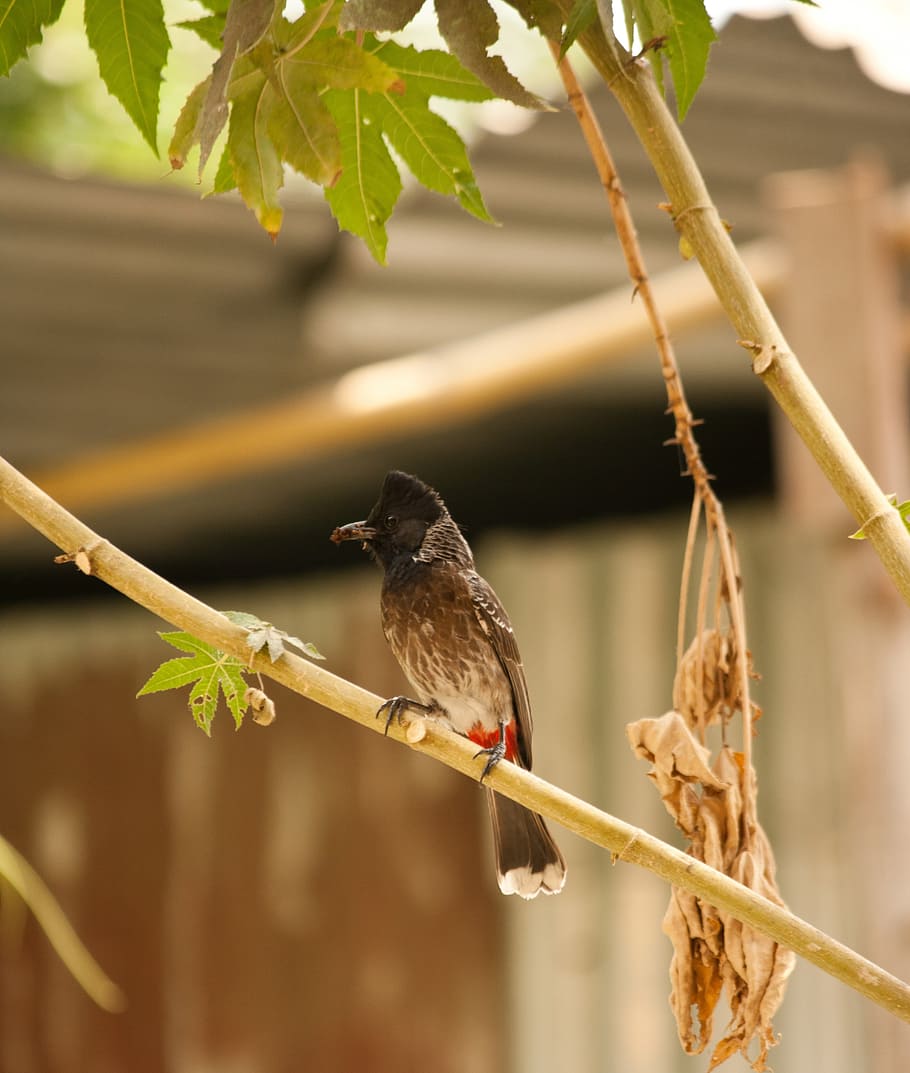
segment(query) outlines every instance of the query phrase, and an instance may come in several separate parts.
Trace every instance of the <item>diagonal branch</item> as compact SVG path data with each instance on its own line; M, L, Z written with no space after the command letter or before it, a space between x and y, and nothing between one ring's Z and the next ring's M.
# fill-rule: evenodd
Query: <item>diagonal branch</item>
M554 820L586 839L611 851L615 859L642 866L675 886L688 890L790 949L903 1020L910 1023L910 986L803 920L670 845L510 763L500 763L486 780L493 789ZM158 616L241 659L248 661L247 631L129 557L79 521L4 460L0 458L0 499L72 558L81 551L80 561L97 577ZM274 664L261 654L252 660L253 668L296 692L378 733L383 729L375 714L383 699L309 662L287 653ZM437 725L420 723L407 728L391 727L390 736L474 779L479 775L473 744Z

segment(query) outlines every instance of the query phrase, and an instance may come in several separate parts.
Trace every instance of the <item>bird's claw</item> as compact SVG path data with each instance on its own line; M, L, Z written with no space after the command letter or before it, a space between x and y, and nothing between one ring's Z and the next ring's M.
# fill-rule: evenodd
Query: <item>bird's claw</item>
M481 783L506 754L506 744L503 738L495 744L489 747L481 749L474 755L474 759L485 755L487 759L479 779Z
M410 709L426 714L433 712L434 707L404 696L395 696L385 701L376 712L376 719L385 715L385 726L383 732L386 736L393 721L397 721L400 726L403 721L404 713Z

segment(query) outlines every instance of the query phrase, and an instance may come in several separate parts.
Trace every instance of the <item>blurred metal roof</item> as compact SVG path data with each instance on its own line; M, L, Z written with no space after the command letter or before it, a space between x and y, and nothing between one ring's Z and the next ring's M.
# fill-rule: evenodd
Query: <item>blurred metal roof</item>
M29 473L158 433L279 400L363 363L461 339L624 285L625 269L598 181L570 111L542 114L520 135L487 137L472 152L477 177L499 229L481 224L444 199L415 190L408 193L390 226L390 267L380 270L354 240L338 234L321 200L303 197L289 206L279 243L273 248L242 204L227 198L202 201L184 190L58 178L10 161L0 162L0 312L4 390L0 396L0 452ZM661 459L662 387L656 361L644 350L634 399L616 389L622 375L611 369L574 387L462 427L410 438L407 431L371 448L341 449L315 467L284 467L131 506L108 507L85 520L143 557L157 556L162 568L193 570L191 562L216 559L224 531L246 532L277 568L290 569L289 534L316 532L368 506L379 474L392 465L415 469L476 499L482 522L503 521L505 504L552 478L551 520L572 509L569 499L597 473L597 494L575 514L583 517L625 505L634 510L637 481L608 463L611 449L633 458L640 440ZM864 77L848 50L824 51L805 42L789 18L755 21L737 17L724 27L704 86L683 127L716 201L741 244L767 229L758 188L775 171L839 165L858 147L875 146L898 181L910 179L910 96L889 92ZM763 426L766 402L725 325L678 343L696 410L718 406L713 433L740 426L746 413ZM625 183L651 274L679 263L675 232L658 204L664 197L625 119L602 87L591 94ZM13 576L32 570L34 541L3 539L0 554ZM752 469L739 458L733 480L767 489L770 464L758 438ZM711 383L723 369L721 395Z

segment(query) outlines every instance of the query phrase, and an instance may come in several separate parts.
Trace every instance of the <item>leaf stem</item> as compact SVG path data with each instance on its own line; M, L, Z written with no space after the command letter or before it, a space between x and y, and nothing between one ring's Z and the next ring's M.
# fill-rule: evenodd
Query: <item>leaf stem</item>
M491 788L556 821L591 842L610 850L616 858L641 866L678 887L688 890L790 949L903 1020L910 1023L910 986L803 920L668 844L514 765L502 762L487 777ZM94 533L0 457L0 499L67 554L85 548L93 574L161 618L240 659L248 659L247 631L159 576ZM288 653L274 664L260 653L253 660L254 669L308 698L380 734L384 726L374 717L383 699L311 663ZM420 740L408 741L406 729L393 724L389 736L475 779L479 773L473 743L431 723Z

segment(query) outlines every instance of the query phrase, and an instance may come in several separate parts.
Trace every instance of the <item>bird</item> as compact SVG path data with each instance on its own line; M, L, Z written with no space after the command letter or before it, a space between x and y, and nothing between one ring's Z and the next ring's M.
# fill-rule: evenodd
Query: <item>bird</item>
M380 604L382 631L417 697L393 696L376 713L386 717L386 728L411 708L443 723L480 746L476 757L485 757L480 782L504 758L530 771L532 722L529 694L514 631L503 605L488 582L478 574L471 549L438 493L417 477L395 469L385 476L378 500L365 520L337 527L330 536L335 543L358 540L384 570ZM561 891L566 878L566 863L542 817L486 787L492 825L499 890L528 899Z

